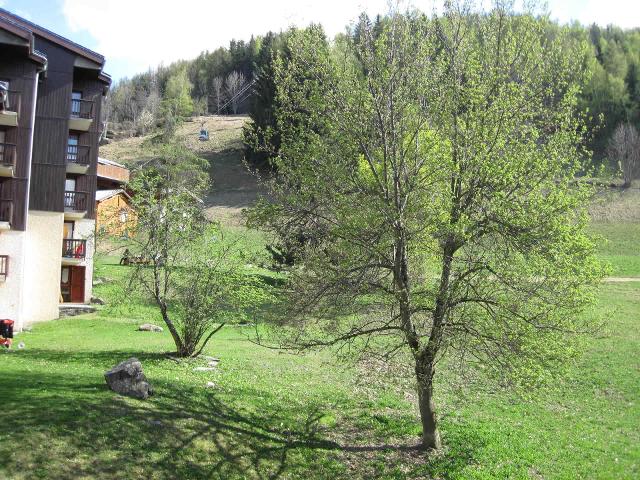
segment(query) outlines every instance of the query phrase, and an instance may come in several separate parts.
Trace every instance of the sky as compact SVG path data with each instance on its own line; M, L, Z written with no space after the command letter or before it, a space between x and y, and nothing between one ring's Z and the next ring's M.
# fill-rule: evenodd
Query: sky
M1 7L100 53L108 59L105 69L116 80L139 73L162 63L168 64L175 60L195 58L202 50L214 50L221 46L228 46L230 39L247 40L252 36L285 29L292 25L305 26L312 22L321 23L330 37L342 31L364 10L372 16L387 10L387 0L199 0L0 0ZM640 0L548 0L547 4L552 18L564 23L576 20L584 24L598 23L603 26L615 24L623 28L640 27ZM434 9L434 0L413 0L410 4L428 13Z

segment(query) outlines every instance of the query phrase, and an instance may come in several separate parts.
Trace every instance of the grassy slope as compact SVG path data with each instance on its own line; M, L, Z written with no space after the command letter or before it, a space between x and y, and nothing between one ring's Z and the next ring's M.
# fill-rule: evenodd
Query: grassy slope
M3 427L0 431L0 478L19 479L46 478L399 478L486 479L500 478L629 479L640 477L639 393L640 351L640 283L604 285L595 315L608 321L601 336L589 340L588 352L571 368L565 380L550 391L533 392L527 401L499 392L472 391L458 399L442 383L437 393L446 452L427 461L411 448L420 430L410 391L402 391L368 370L363 381L353 369L338 366L327 352L302 357L284 354L249 343L244 331L236 327L224 328L206 352L222 359L217 372L193 372L193 367L204 362L178 364L162 355L173 347L168 333L144 333L134 330L141 321L160 322L154 309L129 296L124 302L114 281L95 289L111 303L127 304L128 308L102 310L94 315L42 324L17 339L26 343L27 349L0 355L0 398L3 403ZM640 276L638 265L640 237L635 219L606 218L594 224L594 230L610 240L601 250L601 256L613 263L615 275ZM105 388L102 373L130 355L140 358L157 394L146 402L119 397ZM205 152L219 172L238 159L226 146ZM118 280L128 272L111 258L103 258L95 275ZM229 196L213 193L210 206L237 219L238 203L228 202ZM258 250L263 240L236 227L232 232L244 236L250 248ZM215 382L215 388L205 388L208 381Z

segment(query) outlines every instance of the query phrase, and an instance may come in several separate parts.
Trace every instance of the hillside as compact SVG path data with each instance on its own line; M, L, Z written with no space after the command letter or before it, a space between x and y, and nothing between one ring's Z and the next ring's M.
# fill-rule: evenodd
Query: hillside
M255 201L260 192L256 177L250 173L243 163L244 156L242 138L242 127L247 119L247 116L208 116L196 117L193 121L183 123L178 129L177 138L195 153L209 160L212 189L204 200L207 206L207 210L211 217L230 225L238 225L241 221L241 211ZM133 170L139 165L152 158L149 149L157 140L157 134L121 139L100 147L100 156L126 164ZM199 141L198 136L202 124L209 132L210 141Z

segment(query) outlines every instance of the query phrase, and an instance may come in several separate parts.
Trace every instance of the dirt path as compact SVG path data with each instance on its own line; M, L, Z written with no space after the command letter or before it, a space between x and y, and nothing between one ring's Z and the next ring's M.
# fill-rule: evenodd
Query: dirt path
M197 118L192 122L183 124L179 133L185 143L189 148L209 161L212 187L209 193L204 199L209 217L228 225L244 225L242 210L252 205L262 192L256 177L248 170L243 161L244 157L244 150L242 128L248 117L240 116L210 116ZM210 141L198 141L198 135L201 128L208 129Z
M640 282L640 277L608 277L604 279L605 284L606 283L614 283L633 282Z

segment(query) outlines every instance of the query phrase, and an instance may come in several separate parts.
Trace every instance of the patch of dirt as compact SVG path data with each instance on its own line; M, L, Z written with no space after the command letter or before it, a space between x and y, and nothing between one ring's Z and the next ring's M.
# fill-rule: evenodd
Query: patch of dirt
M640 221L640 188L633 187L622 190L612 189L603 191L598 194L590 206L589 211L592 220L598 222L635 222Z

